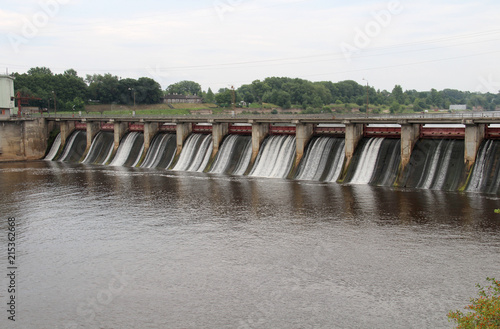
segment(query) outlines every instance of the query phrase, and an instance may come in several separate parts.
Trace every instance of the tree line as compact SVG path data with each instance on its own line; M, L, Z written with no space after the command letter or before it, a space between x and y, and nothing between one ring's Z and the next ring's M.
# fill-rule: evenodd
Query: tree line
M53 109L57 103L57 108L63 110L82 110L85 104L154 104L162 102L162 96L170 94L195 95L202 97L205 103L214 103L222 107L230 106L233 101L239 104L256 104L270 103L286 109L297 107L304 109L321 109L326 106L348 104L356 104L361 111L365 110L367 98L370 106L386 106L394 113L410 107L414 112L434 108L448 108L452 104L465 104L469 109L479 106L486 110L493 110L500 106L500 93L480 93L451 89L423 91L405 90L399 85L395 85L392 91L376 89L372 86L362 85L352 80L336 82L327 81L313 82L299 78L271 77L245 84L236 89L232 88L220 88L216 94L210 89L203 91L200 84L193 81L181 81L170 85L163 91L160 84L151 78L143 77L136 79L127 78L123 79L109 73L88 75L84 78L78 76L76 70L68 69L62 74L55 74L47 67L35 67L22 74L14 73L15 81L15 92L20 91L22 94L42 98L38 101L32 101L33 105Z
M30 101L30 105L44 108L62 110L83 110L85 104L134 104L155 104L161 102L162 92L160 84L150 78L142 77L136 80L129 78L123 79L108 73L103 75L99 74L87 75L85 79L78 76L74 69L68 69L62 74L53 74L49 68L43 67L35 67L22 74L13 73L14 79L15 93L19 92L24 96L30 96L42 99Z

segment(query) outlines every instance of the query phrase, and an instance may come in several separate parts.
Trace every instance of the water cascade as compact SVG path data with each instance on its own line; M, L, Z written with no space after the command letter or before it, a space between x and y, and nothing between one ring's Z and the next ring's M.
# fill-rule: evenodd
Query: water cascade
M345 141L343 138L323 137L318 137L311 140L300 164L295 178L299 180L309 180L335 182L338 178L345 158Z
M92 142L90 149L86 157L82 162L88 164L106 164L109 160L111 156L113 150L114 142L114 135L112 132L108 132L100 131L96 136Z
M211 170L209 171L212 173L224 174L243 175L247 169L251 159L252 151L252 144L250 136L233 135L229 135L223 142L221 147L217 155Z
M295 136L270 136L264 140L256 160L255 166L250 174L251 176L262 177L281 178L285 178L292 168L296 152L296 147Z
M59 161L72 162L78 162L82 157L85 151L87 142L86 137L86 131L74 131L67 142Z
M427 189L450 190L457 190L463 177L464 167L464 141L460 140L440 139L442 140L424 139L418 141L414 148L407 168L402 186Z
M382 142L379 150L377 159L370 183L371 185L386 186L392 186L396 180L399 167L401 160L401 140L399 139L385 138Z
M361 140L358 146L359 152L356 152L351 163L351 168L355 168L351 178L347 180L352 184L367 184L371 182L372 176L374 172L379 152L384 138L377 138L373 137L368 140ZM350 176L348 172L348 177Z
M180 171L189 171L202 172L207 165L211 155L213 147L212 135L196 134L191 134L186 140L184 146L180 155L178 161L173 170Z
M44 159L44 160L49 161L53 160L57 153L60 147L61 143L61 134L59 133L56 137L49 152Z
M140 160L144 147L144 137L142 133L136 132L131 132L122 139L115 156L110 164L112 166L136 166Z
M160 133L153 138L151 145L141 166L143 168L162 168L164 169L169 168L175 156L177 146L176 141L176 135L167 133Z
M477 158L470 180L467 191L474 192L479 192L495 194L500 193L500 141L496 140L488 140L483 142L479 150Z

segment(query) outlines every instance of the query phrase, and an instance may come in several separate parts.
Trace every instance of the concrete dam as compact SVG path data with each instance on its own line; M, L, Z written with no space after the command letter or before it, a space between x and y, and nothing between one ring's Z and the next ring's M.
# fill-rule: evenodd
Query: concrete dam
M21 121L17 120L1 122L0 147L11 151L0 154L0 160L27 160L44 158L51 161L78 162L88 164L150 168L219 174L318 181L456 191L470 191L496 194L500 193L500 129L496 125L500 118L489 116L471 117L422 115L418 116L369 116L345 118L296 116L275 118L270 117L236 118L224 117L189 118L107 118L103 117L91 118L44 118ZM47 146L47 136L51 131L58 133L52 144ZM15 143L16 131L22 141Z

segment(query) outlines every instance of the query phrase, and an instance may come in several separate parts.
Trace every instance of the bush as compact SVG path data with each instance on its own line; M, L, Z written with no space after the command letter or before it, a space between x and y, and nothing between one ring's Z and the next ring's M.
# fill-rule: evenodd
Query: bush
M498 281L493 278L487 278L487 281L491 281L491 286L483 287L477 284L479 298L471 298L470 301L472 303L464 308L472 311L465 314L459 310L455 311L450 311L448 314L449 321L453 320L458 324L457 328L500 328L500 281Z

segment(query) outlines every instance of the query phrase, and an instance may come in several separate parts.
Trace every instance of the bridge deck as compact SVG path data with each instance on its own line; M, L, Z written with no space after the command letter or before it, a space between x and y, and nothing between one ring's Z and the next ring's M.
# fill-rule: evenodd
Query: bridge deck
M182 122L185 123L287 123L292 124L303 123L326 124L344 124L348 123L359 124L496 124L500 124L500 112L493 112L462 113L464 114L434 114L430 113L422 114L392 115L343 115L323 114L301 115L238 115L233 117L230 115L208 115L186 116L102 116L98 115L72 116L45 116L46 120L63 121L78 121L103 122L110 123L115 121L122 122L149 122L172 123ZM20 120L29 120L29 118L21 118ZM15 117L8 120L19 120Z

